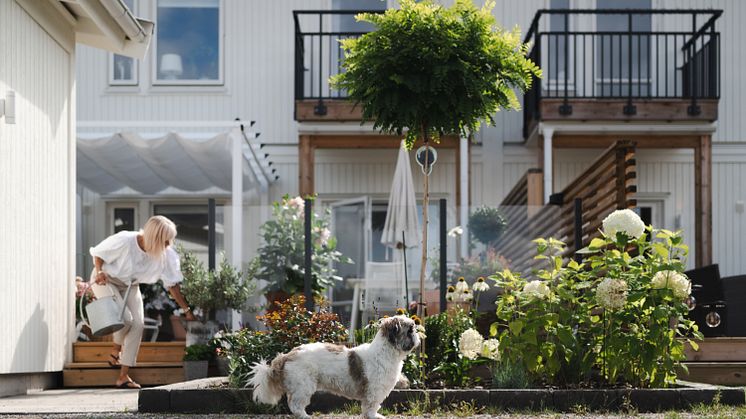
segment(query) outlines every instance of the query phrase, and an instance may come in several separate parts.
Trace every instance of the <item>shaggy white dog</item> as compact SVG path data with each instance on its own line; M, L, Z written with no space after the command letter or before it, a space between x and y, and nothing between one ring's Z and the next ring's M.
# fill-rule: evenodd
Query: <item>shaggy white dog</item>
M278 355L269 365L264 361L254 364L249 384L253 386L253 398L257 402L275 406L286 393L290 411L299 418L310 418L305 410L315 392L324 391L352 399L361 401L363 414L369 418L382 418L378 412L382 403L397 383L406 357L420 342L414 321L404 315L381 319L379 329L373 341L350 349L343 346L320 343L302 345L285 354Z

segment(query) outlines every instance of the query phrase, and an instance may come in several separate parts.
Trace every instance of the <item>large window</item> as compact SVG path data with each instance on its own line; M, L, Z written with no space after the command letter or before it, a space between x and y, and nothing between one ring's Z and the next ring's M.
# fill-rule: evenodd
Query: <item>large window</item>
M221 29L222 20L220 10L221 0L157 0L155 52L156 60L154 67L155 72L154 79L156 84L182 84L209 85L222 84L222 58L223 52Z
M110 54L109 65L109 85L138 85L138 62L133 58L115 54ZM131 12L135 12L135 0L124 0L124 2Z
M208 257L208 205L186 205L160 204L154 206L153 211L154 215L162 215L170 219L176 224L177 230L176 244L183 246L187 250L193 252L207 267ZM219 254L224 248L223 246L224 240L224 214L222 205L216 207L216 250ZM219 263L218 257L216 262Z

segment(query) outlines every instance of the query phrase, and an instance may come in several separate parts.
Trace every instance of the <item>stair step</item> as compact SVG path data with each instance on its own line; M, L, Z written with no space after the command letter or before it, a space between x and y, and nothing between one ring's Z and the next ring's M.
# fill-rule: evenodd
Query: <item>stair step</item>
M120 367L112 367L106 362L75 362L71 363L65 364L65 369L98 369L102 368L111 369L117 369ZM159 367L166 368L178 368L183 367L183 362L179 361L180 362L137 362L136 366L131 368L155 368Z
M63 371L63 387L111 387L119 375L119 369L109 367L108 364L96 363L71 363ZM181 365L172 364L165 366L161 363L150 363L158 365L149 365L139 365L130 369L129 374L133 380L144 386L153 386L171 384L184 381L184 371ZM92 365L105 365L105 367L99 368Z
M679 371L679 378L688 381L705 383L718 385L737 386L746 385L746 362L684 362L689 371L688 374L683 371Z
M142 342L138 353L137 360L138 364L145 362L181 362L184 356L185 342ZM75 342L73 345L73 358L74 362L107 362L112 346L112 342Z

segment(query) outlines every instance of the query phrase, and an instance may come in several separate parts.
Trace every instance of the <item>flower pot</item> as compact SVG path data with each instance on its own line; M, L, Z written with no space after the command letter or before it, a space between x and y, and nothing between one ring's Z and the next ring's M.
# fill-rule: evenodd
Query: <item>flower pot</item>
M190 346L196 344L207 344L215 335L219 330L218 324L212 321L201 322L197 321L187 321L186 346Z
M183 361L184 375L186 381L198 379L205 378L207 377L208 367L208 360L202 361Z
M181 317L175 315L171 315L169 319L171 324L173 335L173 341L185 341L186 339L187 332Z
M219 376L228 376L229 374L229 362L228 358L220 356L216 356L218 357L215 357L215 362L218 375Z

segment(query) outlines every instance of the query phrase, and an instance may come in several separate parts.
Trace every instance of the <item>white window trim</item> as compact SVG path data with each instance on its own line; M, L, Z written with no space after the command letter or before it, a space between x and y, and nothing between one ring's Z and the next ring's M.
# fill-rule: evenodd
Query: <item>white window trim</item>
M138 86L140 78L139 71L140 63L138 59L132 58L133 62L133 68L132 73L135 79L131 80L115 80L114 75L114 59L115 53L108 53L107 77L109 86L118 87L123 86L127 87ZM138 11L138 6L139 0L133 0L133 6L131 10L133 14L137 15Z
M225 82L224 72L225 66L225 0L218 0L218 7L219 25L218 32L219 52L218 65L219 63L218 80L164 80L158 78L158 23L158 18L157 14L158 6L158 0L152 1L152 11L153 21L156 22L156 32L152 42L151 69L151 84L154 86L223 86Z
M129 201L108 201L106 204L107 213L106 218L106 226L107 236L114 234L115 225L114 224L115 219L114 216L115 210L120 209L132 209L134 214L133 225L134 229L139 229L140 225L140 221L139 206L137 202Z

